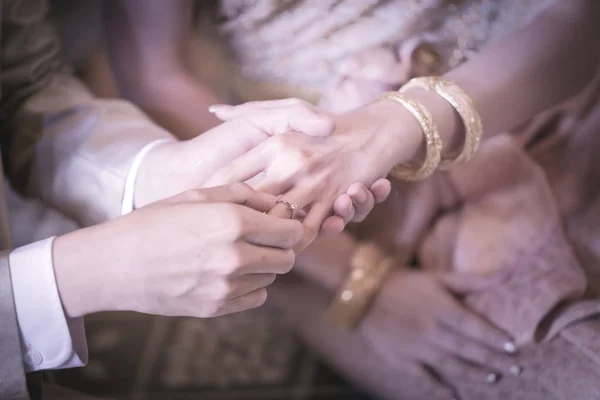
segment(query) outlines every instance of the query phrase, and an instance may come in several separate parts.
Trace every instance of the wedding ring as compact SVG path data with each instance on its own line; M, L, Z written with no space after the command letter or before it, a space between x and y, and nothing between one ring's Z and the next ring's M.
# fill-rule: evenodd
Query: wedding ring
M298 206L295 202L282 199L278 199L276 202L276 204L283 204L287 208L290 213L289 219L290 218L291 219L294 215L295 210L299 207Z

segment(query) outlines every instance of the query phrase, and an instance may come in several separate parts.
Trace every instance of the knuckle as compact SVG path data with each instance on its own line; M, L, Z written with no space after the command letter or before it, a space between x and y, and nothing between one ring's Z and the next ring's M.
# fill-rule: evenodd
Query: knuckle
M233 204L224 204L221 211L222 217L222 221L224 229L229 233L229 237L233 240L238 239L244 235L246 231L246 219L244 216L243 207Z
M230 182L235 173L235 161L229 165L224 167L213 175L211 178L211 182L218 186Z
M312 157L312 152L308 150L299 148L296 148L287 150L286 159L286 163L291 167L297 169L301 169L306 167L310 164Z
M192 190L188 190L181 195L184 199L185 201L194 202L204 202L208 200L208 197L205 190L201 189L190 189Z
M228 299L230 295L232 290L232 286L230 284L227 280L221 280L213 284L211 288L211 298L218 303Z
M244 263L244 256L240 250L233 246L228 250L226 251L222 259L221 264L221 270L217 272L222 276L230 276L234 274L241 269Z
M277 136L273 136L268 140L267 144L271 151L274 152L282 152L286 150L287 148L287 138L285 138L289 135L275 135Z
M233 192L237 194L241 195L241 197L246 197L249 193L253 192L252 191L251 187L247 184L243 182L234 182L229 185L229 189Z

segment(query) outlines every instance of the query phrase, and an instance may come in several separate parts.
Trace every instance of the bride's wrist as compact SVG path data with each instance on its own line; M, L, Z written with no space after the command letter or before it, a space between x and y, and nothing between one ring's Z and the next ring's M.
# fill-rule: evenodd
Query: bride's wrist
M407 91L407 95L419 102L429 110L433 117L440 136L443 143L443 153L448 154L453 153L460 149L464 140L464 129L459 115L450 103L434 92L416 88Z
M373 163L382 177L390 172L393 167L398 164L412 162L422 159L425 153L425 144L423 135L418 121L412 116L410 112L394 101L388 100L379 100L364 109L379 126L367 149L368 162Z
M381 128L374 139L371 148L376 161L381 168L389 171L394 165L409 163L420 165L424 158L426 149L423 130L412 113L396 101L384 99L379 101L366 108L370 113L381 122ZM422 90L416 89L408 93L410 98L422 104L432 115L443 143L442 153L446 154L454 152L461 147L461 134L462 126L460 118L448 102L436 94Z

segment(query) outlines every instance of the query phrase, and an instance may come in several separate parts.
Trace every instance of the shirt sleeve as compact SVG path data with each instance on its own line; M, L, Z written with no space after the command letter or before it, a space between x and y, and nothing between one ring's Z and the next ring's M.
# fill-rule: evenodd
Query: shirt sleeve
M10 253L9 259L12 285L18 324L21 340L25 371L30 372L39 370L69 368L86 365L87 360L87 348L83 318L69 318L65 315L59 295L54 273L52 254L53 237L14 250Z
M134 159L125 181L125 185L121 209L121 215L125 215L133 211L134 207L134 201L135 187L138 171L144 157L156 146L166 142L173 141L169 139L159 139L148 144L140 150Z

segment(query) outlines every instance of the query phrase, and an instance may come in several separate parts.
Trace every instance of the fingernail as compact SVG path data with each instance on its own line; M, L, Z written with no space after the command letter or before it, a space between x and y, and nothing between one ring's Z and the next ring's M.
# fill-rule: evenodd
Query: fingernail
M359 192L357 194L356 198L358 202L362 203L366 202L368 195L365 189L361 188Z
M348 204L345 211L346 211L347 215L349 215L353 212L353 208L354 208L352 203L350 201L350 204Z
M489 384L494 384L500 380L501 375L497 373L489 373L486 378L486 382Z
M524 368L518 365L514 365L509 368L510 375L511 374L515 376L519 376L522 373L523 369Z
M213 105L209 106L208 111L211 113L216 113L225 111L229 110L234 107L230 105L220 104L215 104L217 105Z
M504 351L508 354L512 354L516 353L517 349L516 345L514 342L510 341L508 342L507 342L503 345Z

